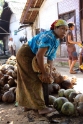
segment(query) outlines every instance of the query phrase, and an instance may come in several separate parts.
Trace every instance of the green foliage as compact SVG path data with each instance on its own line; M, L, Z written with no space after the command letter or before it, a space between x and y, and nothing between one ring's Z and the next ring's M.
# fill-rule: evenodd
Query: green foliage
M0 7L0 16L2 12L2 7Z
M0 15L1 15L3 8L4 0L0 0Z
M0 6L2 7L4 3L4 0L0 0Z

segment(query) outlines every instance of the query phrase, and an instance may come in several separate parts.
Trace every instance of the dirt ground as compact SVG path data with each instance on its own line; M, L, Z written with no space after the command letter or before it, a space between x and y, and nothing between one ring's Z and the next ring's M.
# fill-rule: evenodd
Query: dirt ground
M8 104L0 103L0 124L83 124L83 118L82 116L72 117L67 116L66 118L66 116L62 116L57 114L57 111L54 112L50 114L42 116L43 115L39 115L37 111L35 111L31 110L31 111L24 112L22 107L18 106L19 107L15 107L15 103L11 104ZM77 80L77 85L73 88L76 88L74 89L83 93L83 81L82 83L83 79L83 73L79 72L76 74L75 75L69 74L69 68L67 67L57 67L59 66L56 67L59 72L64 75L68 75L70 77L76 76Z

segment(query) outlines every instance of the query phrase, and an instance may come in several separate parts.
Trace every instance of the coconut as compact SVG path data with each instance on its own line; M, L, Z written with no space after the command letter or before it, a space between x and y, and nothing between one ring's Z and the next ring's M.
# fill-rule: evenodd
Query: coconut
M83 93L80 97L80 102L83 102Z
M11 69L14 70L14 66L13 65L9 65L9 68L8 66L7 70Z
M1 70L0 73L0 80L3 76L3 74Z
M61 87L57 84L55 83L51 83L53 84L48 84L49 95L51 95L57 93L60 88Z
M17 73L13 72L12 72L12 77L15 79L17 79Z
M67 75L63 75L63 79L66 80L69 78Z
M69 79L66 80L65 80L61 83L61 87L64 89L69 89L73 88L73 84L71 83Z
M62 113L66 115L73 115L75 111L75 109L74 105L70 102L67 102L63 104L61 110Z
M8 91L10 87L9 84L5 84L3 88L4 91Z
M75 96L77 97L74 98L74 102L77 103L80 101L80 98L82 94L81 93Z
M55 76L54 81L55 83L60 84L63 82L63 78L60 74L59 76Z
M73 92L77 92L73 89L68 89L64 91L64 96L67 98L69 98L70 93Z
M8 81L8 79L9 75L5 74L4 75L2 78L5 83L9 82Z
M13 60L8 60L7 59L6 64L13 65L13 66L17 63Z
M56 99L56 97L51 95L49 95L49 105L53 105L53 104Z
M16 87L12 87L8 89L10 90L9 91L15 92Z
M8 67L8 65L7 64L3 64L1 67L1 70L3 74L5 74Z
M83 115L83 102L79 102L77 109L78 113L82 115Z
M0 86L4 86L6 83L4 80L4 78L3 76L0 80Z
M78 84L75 82L77 82L77 78L76 77L72 77L71 79L71 83L74 85Z
M68 99L64 97L58 97L54 102L53 106L57 111L61 111L61 109L62 105L66 102L68 102Z
M11 78L8 82L8 83L10 86L11 87L16 86L16 84L13 78Z
M7 70L7 73L6 74L10 76L12 76L12 73L15 72L11 69Z
M76 97L77 93L73 92L71 92L68 99L69 99L70 102L74 102L74 98Z
M14 66L14 72L17 73L17 66Z
M2 101L7 103L11 103L15 101L15 97L13 92L12 91L8 91L4 93L2 97Z
M60 88L59 84L55 83L52 84L53 86L54 93L58 93L58 92Z
M59 97L63 97L64 95L64 93L65 89L60 89L58 92Z

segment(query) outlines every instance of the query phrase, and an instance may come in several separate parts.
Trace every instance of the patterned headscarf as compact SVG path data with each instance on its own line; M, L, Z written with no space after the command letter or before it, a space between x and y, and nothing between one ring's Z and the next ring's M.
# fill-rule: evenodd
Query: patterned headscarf
M50 29L53 30L54 30L54 27L63 26L67 26L68 28L68 25L66 21L62 19L60 19L55 21L51 24L51 25Z

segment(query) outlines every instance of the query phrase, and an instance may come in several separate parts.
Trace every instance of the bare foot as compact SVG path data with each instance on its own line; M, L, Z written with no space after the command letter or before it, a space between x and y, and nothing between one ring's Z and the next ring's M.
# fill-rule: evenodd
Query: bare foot
M72 71L70 71L70 74L76 74L78 72Z
M56 111L54 108L49 108L47 107L41 110L38 110L38 113L41 114L48 114L48 113Z

